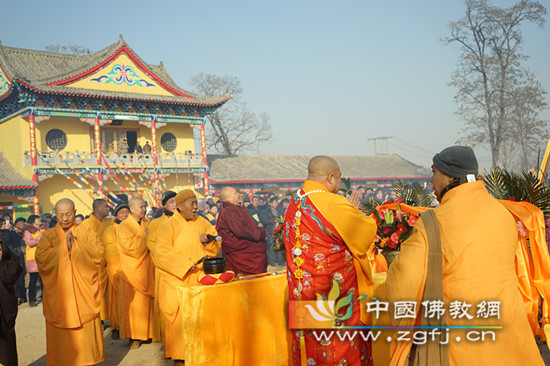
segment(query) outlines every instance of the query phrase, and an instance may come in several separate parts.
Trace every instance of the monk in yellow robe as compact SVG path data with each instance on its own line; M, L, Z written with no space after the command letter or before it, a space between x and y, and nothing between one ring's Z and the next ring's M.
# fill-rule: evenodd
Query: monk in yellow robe
M119 321L121 338L130 338L130 349L136 348L152 339L153 333L153 308L154 286L154 265L147 246L147 230L149 222L144 219L146 212L146 203L140 197L135 197L129 200L130 216L119 225L117 233L117 240L120 259L120 269L119 274L120 278L119 289L120 312Z
M58 224L53 228L46 230L37 246L36 260L43 283L43 310L46 321L47 365L55 366L72 365L92 365L104 361L104 346L100 314L100 304L98 270L103 259L103 247L92 230L86 226L73 224L76 212L73 202L67 198L57 202L55 209Z
M110 211L106 200L102 199L95 199L92 204L93 212L89 217L82 222L82 224L87 226L94 231L97 237L103 245L103 231L109 226L113 224L112 220L108 218ZM102 321L108 319L109 319L109 298L107 288L108 290L108 277L106 265L106 261L103 259L99 272L99 278L101 302L100 316Z
M161 216L155 219L150 223L148 231L148 238L147 245L153 259L155 262L155 251L157 230L159 226L171 217L176 209L175 196L176 198L176 192L172 191L165 191L162 196L162 203L164 210ZM158 299L159 283L160 274L157 268L155 268L155 289L153 314L153 341L155 342L162 341L162 330L164 323L159 307Z
M110 225L103 231L103 243L105 251L105 258L107 266L107 272L109 280L108 284L109 306L109 315L111 334L112 339L117 340L120 338L119 327L119 302L118 298L120 277L119 278L120 262L116 234L120 223L128 217L130 213L128 204L123 203L116 206L114 210L115 219L112 225Z
M490 326L502 326L489 334L489 329L440 330L443 334L442 342L447 344L441 351L443 355L448 354L450 365L540 365L544 365L528 322L525 306L518 288L518 280L515 270L515 256L518 245L518 235L516 223L509 211L489 194L482 181L477 181L478 164L472 148L462 146L452 146L433 156L433 176L431 181L437 198L441 204L433 210L437 218L441 241L442 273L437 285L443 289L444 317L447 326L471 327ZM421 217L416 224L412 236L402 244L400 253L388 269L386 291L390 304L399 301L417 302L417 311L410 317L394 317L394 326L407 327L418 326L426 309L422 304L426 285L428 258L433 262L435 255L428 256L428 244L425 222ZM391 365L408 365L412 344L412 331L408 335L409 340L397 341L398 336L403 334L403 328L395 333L391 346ZM418 345L414 353L420 357L425 357L425 345ZM434 346L439 347L439 338ZM483 331L485 340L480 338Z
M159 228L156 240L155 263L160 273L159 302L160 309L166 321L163 334L165 346L164 351L164 357L174 359L174 365L184 365L181 312L179 310L180 305L178 299L177 288L183 286L193 286L198 285L198 275L203 273L202 264L196 264L204 256L215 257L221 248L220 242L211 242L206 235L217 235L215 227L202 217L196 215L198 208L197 200L193 191L188 189L179 192L175 198L177 209L173 216L164 222Z

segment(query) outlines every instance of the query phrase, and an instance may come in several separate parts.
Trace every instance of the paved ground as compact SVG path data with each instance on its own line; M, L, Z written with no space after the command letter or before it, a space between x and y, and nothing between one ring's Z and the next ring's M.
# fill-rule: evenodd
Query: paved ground
M19 363L20 366L46 366L46 352L45 323L42 310L42 304L32 308L28 304L24 304L19 307L19 312L16 323L16 331L18 347ZM161 343L145 344L139 348L134 350L129 350L127 339L115 341L112 340L110 330L104 330L105 350L105 361L99 365L106 366L114 366L118 365L127 366L141 365L156 366L161 366L172 365L172 361L163 361L163 346ZM547 366L550 366L550 352L545 344L541 346L543 357ZM269 267L268 270L272 271L284 269L284 267Z
M19 312L16 323L16 331L19 361L19 366L46 366L46 351L45 328L45 322L42 311L42 304L32 308L25 304L19 306ZM129 350L127 339L115 341L112 340L110 330L104 330L105 352L105 361L99 365L106 366L126 365L124 366L142 365L161 366L168 365L172 365L172 361L163 361L163 349L161 343L145 344L139 348L134 350Z

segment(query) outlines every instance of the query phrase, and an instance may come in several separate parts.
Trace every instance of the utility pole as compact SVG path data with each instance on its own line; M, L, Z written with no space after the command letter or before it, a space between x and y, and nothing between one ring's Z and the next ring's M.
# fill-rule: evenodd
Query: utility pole
M374 141L374 152L375 156L385 156L389 155L389 145L388 140L392 138L392 136L379 136L381 137L371 138L367 140L370 141ZM378 140L386 142L385 143L386 150L385 148L385 154L379 152L377 146L377 142Z

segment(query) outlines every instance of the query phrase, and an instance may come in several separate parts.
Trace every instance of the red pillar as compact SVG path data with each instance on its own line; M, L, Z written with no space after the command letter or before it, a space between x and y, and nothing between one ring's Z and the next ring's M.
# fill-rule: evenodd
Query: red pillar
M151 139L152 145L151 143L153 158L155 169L158 165L157 147L156 142L156 121L152 119L151 124Z
M100 171L98 175L98 182L100 189L103 195L103 176L101 171L102 161L101 151L100 128L100 121L99 114L97 114L94 120L94 138L97 164L99 167Z
M30 142L31 164L33 171L32 180L38 185L38 176L36 172L37 160L36 134L35 127L35 117L32 110L29 114L29 126ZM39 203L38 188L37 188L33 197L34 204L33 211L35 215L40 213Z

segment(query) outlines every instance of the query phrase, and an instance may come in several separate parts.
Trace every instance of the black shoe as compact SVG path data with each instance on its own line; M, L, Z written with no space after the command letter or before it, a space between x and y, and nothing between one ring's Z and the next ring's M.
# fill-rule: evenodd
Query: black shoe
M113 329L115 330L112 330L111 334L111 338L114 340L118 340L120 339L119 330L117 329Z
M29 306L32 307L36 307L38 304L35 302L29 302Z

